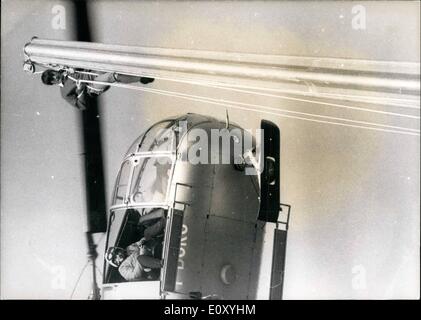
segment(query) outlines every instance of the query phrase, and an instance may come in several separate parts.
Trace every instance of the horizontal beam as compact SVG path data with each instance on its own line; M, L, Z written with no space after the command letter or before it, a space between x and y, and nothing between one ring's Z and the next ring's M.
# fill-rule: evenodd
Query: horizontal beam
M262 81L312 85L318 86L386 92L418 95L420 91L420 63L409 62L377 61L348 59L287 56L236 53L158 48L112 45L95 43L49 40L34 38L23 47L26 59L41 65L55 65L109 72L109 71L130 74L167 77L176 77L178 73L199 77L203 80L211 80L216 77L223 77L225 84L235 83L235 79L246 79Z

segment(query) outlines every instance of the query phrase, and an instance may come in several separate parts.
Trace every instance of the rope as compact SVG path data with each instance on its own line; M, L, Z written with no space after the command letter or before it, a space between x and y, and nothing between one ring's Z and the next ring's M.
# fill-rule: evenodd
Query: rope
M70 297L70 301L72 299L78 285L84 272L89 264L90 261L88 260L82 269L74 286Z
M358 95L312 92L307 92L292 90L278 89L263 87L249 86L234 84L227 84L208 81L193 80L186 78L182 79L179 77L175 78L165 77L144 73L136 76L141 76L150 77L158 79L182 83L186 83L223 89L228 90L236 90L236 88L258 90L288 94L330 99L361 102L372 104L381 104L389 106L403 108L420 109L419 104L419 100L411 99L378 97ZM282 98L282 96L272 95L254 91L247 91L243 90L243 92L252 94ZM75 70L74 73L95 75L99 75L99 73L88 71ZM46 68L55 68L58 66L52 66L45 63L38 64ZM317 101L312 101L313 103L317 103ZM338 104L332 104L333 107ZM350 107L348 106L342 106L343 107Z
M357 95L337 94L329 93L307 92L292 90L279 89L260 87L240 85L219 83L215 82L210 82L177 78L177 79L165 77L146 74L141 75L144 76L174 82L192 84L209 87L242 92L259 95L273 97L281 98L284 96L263 93L256 91L251 91L236 89L237 88L257 90L282 93L287 94L307 96L318 98L323 98L367 103L372 104L381 104L396 107L418 109L420 109L419 104L419 100L398 98L389 98ZM401 103L388 102L387 100L399 102ZM331 104L334 106L338 104ZM415 106L410 104L417 104Z
M381 131L386 132L404 134L415 135L419 136L419 130L405 127L385 125L376 123L329 116L309 113L299 112L289 110L273 108L261 105L249 104L226 100L219 99L214 99L206 97L185 94L164 90L146 88L127 84L102 82L93 80L80 80L80 82L89 83L94 83L102 85L107 85L124 88L160 94L175 97L182 98L194 101L204 102L217 105L244 110L258 112L291 118L322 123L346 126L350 127ZM342 121L358 124L360 125L353 125L345 123L341 123L330 121L325 121L282 114L278 111L289 113L321 118L333 120ZM271 112L253 108L255 107L267 110L273 110L279 112ZM395 130L382 129L384 128L389 128ZM75 80L75 79L69 76L69 79ZM369 126L381 127L379 128L374 128ZM241 105L249 107L247 108L241 106Z

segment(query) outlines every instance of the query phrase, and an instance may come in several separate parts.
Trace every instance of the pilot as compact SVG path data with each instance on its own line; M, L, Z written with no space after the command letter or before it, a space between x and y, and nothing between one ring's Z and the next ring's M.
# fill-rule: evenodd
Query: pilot
M147 227L144 232L144 236L141 240L130 245L124 250L123 248L115 247L110 247L107 252L106 259L112 266L117 267L123 278L128 281L146 280L150 280L154 278L155 270L162 268L163 264L162 260L153 257L153 247L160 241L157 237L163 230L165 226L165 217L163 216L157 221ZM159 215L155 214L150 218L154 219ZM138 221L141 223L146 223L146 218L145 221Z
M58 71L51 69L47 69L42 74L41 79L44 84L49 85L60 85L62 97L73 106L81 110L85 110L87 105L86 96L94 97L99 95L109 89L109 86L101 84L90 84L81 82L77 83L73 80L69 78L67 74L63 71ZM81 80L92 80L100 82L115 83L113 82L128 83L140 82L143 84L147 84L155 80L152 78L123 75L115 73L104 73L96 76L88 73L81 73L77 75L72 74L72 77Z
M152 251L140 241L132 244L125 249L117 247L110 247L107 252L106 260L114 267L118 268L119 272L124 279L128 281L150 280L154 278L153 270L156 269L162 268L163 265L162 260L152 257Z

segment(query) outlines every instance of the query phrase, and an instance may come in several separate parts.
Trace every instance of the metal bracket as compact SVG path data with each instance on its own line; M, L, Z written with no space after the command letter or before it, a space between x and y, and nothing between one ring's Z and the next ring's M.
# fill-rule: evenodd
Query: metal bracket
M191 204L191 203L183 201L178 201L176 200L177 194L177 188L181 186L181 187L185 187L190 189L194 187L192 186L187 184L181 183L176 183L175 185L175 189L174 196L175 194L174 204L174 208L180 210L181 210L184 212L186 206L190 206ZM180 209L176 208L176 205L181 205L182 207L182 209Z
M35 73L35 67L34 62L33 64L30 60L26 60L23 65L23 70L26 72L31 73Z
M288 204L280 203L278 220L276 223L276 229L279 229L280 226L283 226L285 231L287 231L289 226L289 222L291 207L292 206ZM279 218L284 217L286 217L280 221Z

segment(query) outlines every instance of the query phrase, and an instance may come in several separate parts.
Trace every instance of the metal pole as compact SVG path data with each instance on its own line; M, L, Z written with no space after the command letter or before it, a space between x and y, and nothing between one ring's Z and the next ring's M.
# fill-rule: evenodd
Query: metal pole
M106 231L106 215L105 194L102 153L100 123L98 117L98 104L96 99L86 96L87 109L80 112L80 122L82 126L82 140L84 152L85 168L86 199L87 201L87 230L88 258L92 264L92 291L89 299L97 300L100 299L100 291L97 285L96 272L96 259L98 255L92 234ZM77 0L73 1L75 12L75 35L77 40L91 42L91 34L89 22L89 13L87 1Z
M97 285L96 274L96 259L98 255L96 249L96 245L94 244L93 237L91 232L86 232L88 247L88 259L91 261L92 265L92 290L91 295L89 298L92 300L99 300L100 298L100 290Z
M111 45L96 43L47 40L34 38L23 48L27 59L37 64L59 65L127 74L142 74L147 73L151 76L173 75L179 73L213 77L217 76L257 80L294 83L298 84L311 83L317 85L345 88L361 88L369 90L414 94L418 95L420 91L419 63L346 59L338 59L265 55L172 49Z

